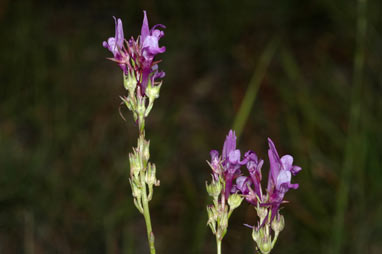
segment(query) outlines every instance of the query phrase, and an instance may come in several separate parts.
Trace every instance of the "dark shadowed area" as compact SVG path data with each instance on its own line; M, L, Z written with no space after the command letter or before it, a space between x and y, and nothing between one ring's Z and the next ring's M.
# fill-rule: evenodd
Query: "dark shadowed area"
M151 25L159 23L166 25L165 35L160 41L168 50L160 55L161 67L166 73L160 95L146 123L146 137L151 140L151 160L157 164L157 175L161 182L150 204L157 253L216 254L215 239L207 225L206 206L210 201L205 189L205 181L210 180L209 151L213 149L221 150L229 129L234 128L239 136L238 145L242 152L252 148L264 161L263 176L268 177L267 137L271 137L281 154L291 154L302 170L293 180L301 188L288 191L282 212L287 222L272 253L282 254L317 253L382 253L382 34L382 2L378 0L264 1L255 0L131 1L22 1L0 0L0 253L23 253L27 254L58 253L126 254L149 253L143 217L134 206L129 183L129 163L128 154L135 145L138 132L130 111L121 107L126 122L120 116L120 96L125 95L121 71L116 64L105 58L113 56L102 46L102 42L114 34L114 16L122 18L126 38L139 35L144 9ZM253 207L244 204L231 215L228 232L223 241L223 253L256 253L250 231L244 224L254 224L257 219Z

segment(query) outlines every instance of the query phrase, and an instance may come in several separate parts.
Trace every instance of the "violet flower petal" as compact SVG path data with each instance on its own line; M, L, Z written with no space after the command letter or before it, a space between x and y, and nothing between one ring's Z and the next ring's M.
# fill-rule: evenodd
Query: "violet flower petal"
M240 150L236 149L238 150L234 150L229 153L228 158L229 162L232 164L238 164L240 160Z
M281 185L286 184L284 183L290 184L291 178L291 172L286 170L281 170L277 177L276 188L277 190L281 190ZM284 193L288 190L282 189L286 191Z
M211 150L210 153L211 159L210 164L212 168L213 172L213 173L215 180L218 180L219 175L221 170L218 168L220 168L219 163L219 155L218 151L214 150Z
M122 22L120 18L119 17L117 21L115 17L113 17L115 21L116 26L115 30L115 34L116 46L120 49L122 49L124 41L124 35Z
M290 155L285 155L280 158L280 160L281 164L285 170L290 170L292 167L293 161L293 157Z
M103 42L103 46L113 53L114 58L120 60L121 56L120 50L123 48L124 36L123 31L123 27L121 19L118 18L118 21L113 15L113 17L115 21L115 36L113 37L108 38L107 42L105 41Z
M230 130L228 135L226 137L223 147L222 156L222 160L225 161L228 157L230 152L236 149L236 136L234 131Z
M244 195L248 194L249 192L248 184L249 185L251 184L251 180L248 177L244 176L239 176L236 180L236 188Z
M296 175L300 170L301 172L302 168L298 166L292 166L291 171L293 175Z
M269 175L268 180L267 191L270 192L274 187L277 181L277 177L279 173L280 169L280 159L276 149L273 142L269 137L268 139L269 146L268 153L268 154L270 165Z
M274 145L272 141L268 138L269 144L269 148L268 152L270 163L270 170L267 190L269 198L267 204L271 206L272 213L271 222L274 218L274 215L279 208L287 191L292 188L296 189L300 186L297 184L291 184L292 173L294 175L301 170L301 168L293 165L293 157L289 155L285 155L280 158Z
M123 48L124 40L125 40L123 31L123 27L121 19L118 18L118 20L113 16L115 23L115 33L114 37L109 37L107 41L104 41L102 45L110 51L113 55L115 60L120 61L122 61L124 57ZM127 67L125 63L119 63L120 68L122 69L124 73L127 73Z
M143 12L144 12L144 17L141 29L141 36L140 38L142 44L143 42L150 33L149 28L148 21L145 9Z

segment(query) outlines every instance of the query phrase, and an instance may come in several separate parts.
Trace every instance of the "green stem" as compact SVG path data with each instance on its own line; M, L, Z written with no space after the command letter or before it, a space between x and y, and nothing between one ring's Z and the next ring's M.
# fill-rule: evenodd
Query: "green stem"
M147 233L148 240L150 248L150 254L154 254L156 253L154 243L155 238L152 230L150 213L149 208L147 194L146 186L144 180L143 173L141 176L142 187L143 185L142 200L144 211L143 215L144 215L146 225Z
M272 242L272 250L276 242L279 235L279 231L278 233L276 230L274 238Z
M218 239L218 237L216 237L217 249L217 254L221 254L221 240Z
M146 225L147 232L147 236L150 249L150 254L155 254L156 252L154 243L155 239L154 234L152 230L150 213L149 209L147 191L145 177L145 173L147 169L143 169L140 174L140 178L142 189L142 193L143 213ZM143 116L139 116L139 122L138 120L139 128L139 138L143 140L144 140L145 136L144 127L144 118ZM143 154L140 154L141 162L143 163L140 165L144 165L143 160ZM142 151L144 149L138 148L139 151Z

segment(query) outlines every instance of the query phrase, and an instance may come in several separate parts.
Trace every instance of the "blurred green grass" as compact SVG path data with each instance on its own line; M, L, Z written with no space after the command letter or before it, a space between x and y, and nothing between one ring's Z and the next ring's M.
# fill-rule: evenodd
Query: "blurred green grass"
M128 181L128 153L135 142L137 133L130 114L124 111L127 121L121 119L118 112L119 98L124 92L119 68L105 58L109 56L100 43L114 32L112 15L123 18L125 34L135 35L139 32L143 8L148 11L150 24L162 23L167 26L166 35L160 42L168 48L161 64L167 75L161 93L147 124L147 137L151 139L152 159L157 165L161 186L155 190L151 208L158 253L215 253L214 240L206 225L205 205L208 201L203 183L210 177L207 161L210 149L220 149L228 129L233 125L241 131L239 146L243 149L254 149L262 158L266 157L266 137L272 137L281 153L290 153L304 170L294 180L300 184L300 190L288 192L287 199L291 201L283 210L287 225L276 246L275 253L380 253L382 232L382 163L380 153L382 148L381 25L381 2L369 0L363 14L357 13L357 1L260 1L246 0L233 4L229 1L108 1L50 1L1 1L0 4L0 221L0 253L147 253L143 219L133 206ZM242 224L255 222L254 211L244 204L232 217L229 231L223 243L223 251L227 253L253 253L254 248L249 231ZM364 35L357 34L357 20L362 15L367 21L367 28ZM364 52L363 67L354 67L354 57L360 50ZM355 123L350 113L355 105L361 109ZM278 46L273 48L272 39L277 37Z

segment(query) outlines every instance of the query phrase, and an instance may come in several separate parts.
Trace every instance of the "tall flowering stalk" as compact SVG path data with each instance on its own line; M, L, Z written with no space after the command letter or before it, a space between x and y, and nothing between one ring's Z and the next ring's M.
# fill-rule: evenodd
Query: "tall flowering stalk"
M149 146L149 141L145 139L145 120L148 116L153 106L154 100L159 97L159 91L163 81L157 81L165 76L164 71L158 71L158 64L160 61L153 60L157 54L165 52L166 47L159 47L158 41L165 33L157 28L165 28L165 26L159 24L149 29L148 20L144 10L144 17L140 36L135 40L132 36L128 41L124 37L122 23L121 19L114 18L115 22L115 36L103 42L103 46L109 50L114 56L110 59L118 64L123 73L124 88L128 91L128 95L121 97L123 103L129 110L133 112L134 119L138 126L139 134L137 145L129 155L130 165L130 183L135 206L143 215L145 220L149 245L151 254L155 254L154 235L152 228L148 202L152 199L153 193L153 186L159 186L159 181L156 177L156 168L155 164L149 162L150 155Z
M258 158L255 152L248 150L241 161L240 156L240 151L236 149L236 138L231 129L224 144L222 157L221 158L215 150L211 151L211 162L209 163L213 172L213 179L211 184L207 188L209 194L214 197L214 203L227 197L231 197L238 196L245 199L249 204L253 205L257 213L259 220L254 226L249 226L252 230L252 236L257 245L257 249L260 253L265 254L270 253L276 242L280 232L283 230L285 224L284 218L280 213L280 205L288 201L284 201L284 196L289 189L297 189L299 184L291 184L291 176L296 174L302 169L298 166L293 165L293 158L290 154L280 157L272 140L268 138L269 147L268 152L270 167L266 192L264 193L261 185L262 175L261 171L264 161ZM222 212L216 212L215 204L212 209L211 207L207 208L209 219L208 224L216 236L218 231L213 227L221 216ZM215 187L217 182L222 182L225 187L220 189L223 195L222 199L217 198L212 195L218 192L219 188ZM239 168L246 165L248 176L243 175ZM223 232L226 233L227 227L225 227ZM220 253L220 247L218 247L218 253ZM218 181L215 179L223 179ZM226 223L228 226L228 218ZM216 189L216 192L212 191Z

